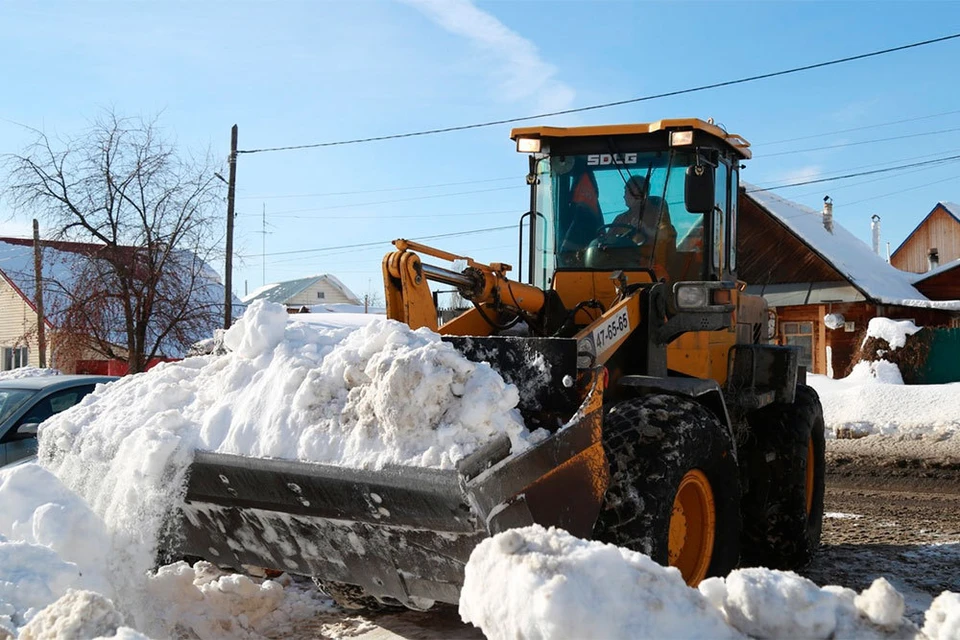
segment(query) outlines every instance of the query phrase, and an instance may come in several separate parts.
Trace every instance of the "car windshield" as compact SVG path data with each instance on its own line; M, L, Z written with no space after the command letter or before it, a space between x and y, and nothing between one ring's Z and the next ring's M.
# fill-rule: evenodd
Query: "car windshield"
M39 392L34 390L12 389L2 389L0 392L0 422L4 421L27 402L31 398Z

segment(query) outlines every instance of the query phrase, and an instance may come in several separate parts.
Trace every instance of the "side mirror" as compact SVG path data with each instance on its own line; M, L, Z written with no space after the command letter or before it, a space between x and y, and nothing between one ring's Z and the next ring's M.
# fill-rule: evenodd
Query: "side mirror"
M10 433L9 441L18 441L38 438L38 433L39 423L24 423L17 428L15 433Z
M40 423L36 422L29 422L29 423L20 425L20 427L17 431L17 435L21 438L25 440L28 438L37 438L37 433L40 429Z
M685 207L689 213L707 214L713 211L715 204L715 172L714 167L705 164L689 166L686 170L685 177Z

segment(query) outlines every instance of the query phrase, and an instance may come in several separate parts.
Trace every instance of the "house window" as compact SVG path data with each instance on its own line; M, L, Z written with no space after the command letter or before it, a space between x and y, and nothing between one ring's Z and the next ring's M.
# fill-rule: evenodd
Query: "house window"
M2 364L5 371L27 366L28 364L28 349L25 345L21 347L3 347L2 352L3 360Z
M784 338L784 344L791 346L797 346L801 348L799 364L806 367L808 371L813 371L813 322L783 322L781 325L781 331Z
M318 291L317 294L317 298L320 299L324 299L325 297L325 292L322 291Z

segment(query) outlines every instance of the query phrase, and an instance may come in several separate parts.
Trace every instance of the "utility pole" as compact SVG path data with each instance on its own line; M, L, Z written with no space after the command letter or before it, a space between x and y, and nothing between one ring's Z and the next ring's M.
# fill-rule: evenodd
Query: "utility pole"
M33 219L34 256L35 278L35 303L37 315L38 329L38 342L39 368L46 368L45 343L45 330L43 300L42 277L42 268L41 251L39 231L39 224L37 219Z
M226 240L225 277L225 294L224 329L229 329L232 321L232 277L233 243L235 208L236 171L237 157L238 135L238 127L235 123L231 130L231 150L229 158L229 173L227 203Z

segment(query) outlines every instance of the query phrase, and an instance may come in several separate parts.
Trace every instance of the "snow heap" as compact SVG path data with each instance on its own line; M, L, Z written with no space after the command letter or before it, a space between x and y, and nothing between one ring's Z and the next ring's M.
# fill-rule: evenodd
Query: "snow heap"
M721 613L698 592L686 586L678 570L664 568L645 555L611 545L581 540L559 529L532 526L508 531L483 541L474 550L467 565L459 608L462 619L479 627L489 639L634 638L735 638L740 636L727 625Z
M735 570L728 577L707 579L696 589L687 587L677 569L661 567L645 555L599 542L580 540L561 530L533 526L504 532L481 543L470 556L460 601L460 617L478 626L489 639L555 639L598 637L609 639L647 637L682 638L880 638L913 637L940 639L957 638L960 631L960 595L944 591L927 611L922 633L904 616L904 598L882 577L861 593L839 587L820 587L794 573L764 569Z
M327 329L291 321L283 306L259 300L222 338L229 353L190 358L100 386L78 405L50 419L41 426L39 458L43 467L25 464L3 474L0 495L0 559L0 571L8 570L0 589L0 624L18 629L31 620L38 611L72 589L105 594L133 627L160 635L169 635L168 621L172 619L196 631L209 623L211 599L243 603L229 606L228 627L241 615L248 627L278 606L278 588L234 576L208 580L189 567L164 568L151 579L146 579L182 496L186 470L196 448L257 457L274 457L368 468L402 464L448 469L494 435L507 434L518 452L543 434L528 434L517 410L518 392L487 365L468 361L435 333L382 319L358 328ZM101 610L98 600L74 594L70 603ZM36 558L38 572L24 570L24 558ZM262 602L251 611L249 603L259 598ZM170 593L189 594L172 600Z
M0 380L7 380L60 375L61 373L58 369L48 368L22 367L0 372Z
M256 638L285 624L312 617L331 606L314 590L297 589L288 579L256 581L246 576L226 575L205 562L191 567L181 562L152 571L128 561L142 557L130 537L110 533L106 522L48 471L35 464L24 464L0 470L0 571L0 638L92 638L96 637L145 638L131 627L148 632L153 637Z

